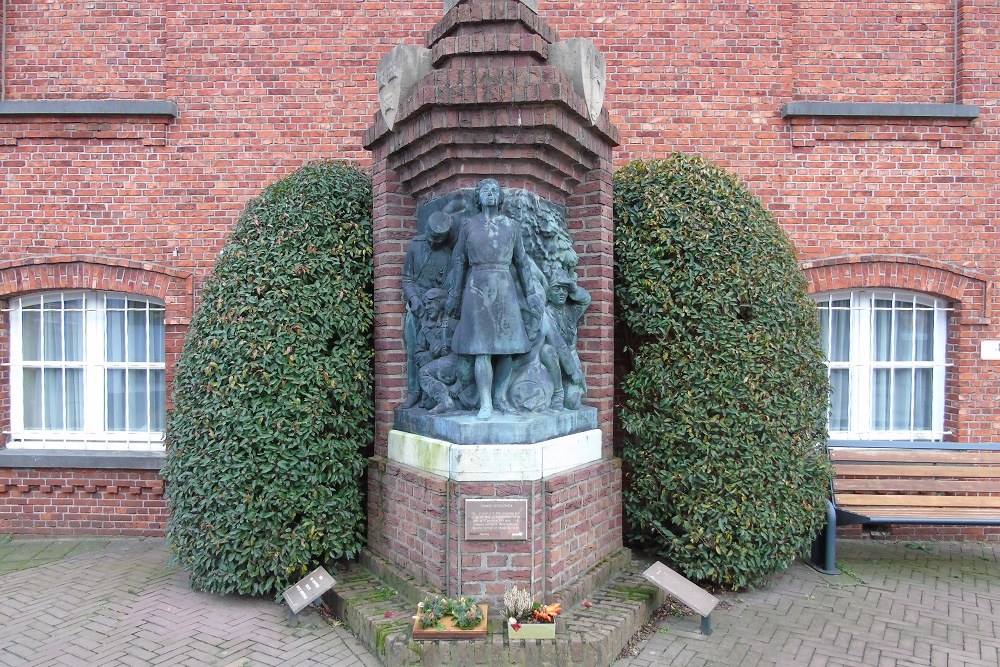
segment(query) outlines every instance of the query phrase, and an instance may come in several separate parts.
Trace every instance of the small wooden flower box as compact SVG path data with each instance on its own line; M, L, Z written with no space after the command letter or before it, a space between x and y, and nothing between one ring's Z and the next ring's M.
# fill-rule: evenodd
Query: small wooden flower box
M555 623L523 623L519 624L519 629L515 629L513 624L508 619L508 635L509 639L555 639Z
M487 635L488 621L488 604L479 604L482 611L482 619L479 625L474 628L467 630L460 629L455 624L455 619L449 615L443 618L438 625L425 628L419 627L419 623L415 619L412 631L412 636L414 640L432 641L437 640L462 640L483 638Z

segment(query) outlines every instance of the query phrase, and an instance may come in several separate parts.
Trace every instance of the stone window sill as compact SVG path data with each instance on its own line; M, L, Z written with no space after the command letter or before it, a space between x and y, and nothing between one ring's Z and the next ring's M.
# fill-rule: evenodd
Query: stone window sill
M59 116L127 116L175 118L178 114L177 104L173 101L161 100L9 100L0 102L0 117Z
M824 102L790 102L782 105L781 114L783 118L821 117L840 118L938 119L948 119L971 120L978 118L980 114L980 107L975 105L951 104L894 103Z
M994 451L1000 450L1000 443L993 442L979 443L964 443L949 441L906 441L898 440L894 441L872 440L831 440L826 443L829 448L858 448L867 449L871 448L888 449L919 449L952 450L971 450Z
M160 470L164 462L164 452L130 452L35 449L0 449L0 468L27 468L98 469L135 470Z

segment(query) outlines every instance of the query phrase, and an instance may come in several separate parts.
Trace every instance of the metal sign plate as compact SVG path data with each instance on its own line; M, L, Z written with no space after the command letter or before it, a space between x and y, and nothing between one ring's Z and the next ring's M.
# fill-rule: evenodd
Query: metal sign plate
M333 588L336 582L322 566L317 568L300 581L289 588L283 594L283 599L288 605L292 613L297 613L325 592Z
M528 502L527 498L503 499L465 499L465 540L502 540L515 541L528 539L527 527L528 523Z
M708 616L719 602L717 598L662 563L657 562L642 573L645 578L683 603L702 616Z

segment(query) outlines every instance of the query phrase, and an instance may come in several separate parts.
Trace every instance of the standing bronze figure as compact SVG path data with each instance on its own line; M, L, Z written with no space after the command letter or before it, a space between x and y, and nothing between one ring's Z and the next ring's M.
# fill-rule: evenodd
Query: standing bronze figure
M520 225L499 212L503 201L503 192L495 179L485 179L477 185L477 195L481 211L462 226L452 257L452 287L446 308L448 313L459 318L451 347L454 353L475 356L474 375L480 402L479 419L490 419L494 408L501 412L511 411L506 395L512 369L512 355L522 354L530 349L521 314L521 304L525 304L534 313L541 316L543 305L541 297L533 292L530 264L522 243Z

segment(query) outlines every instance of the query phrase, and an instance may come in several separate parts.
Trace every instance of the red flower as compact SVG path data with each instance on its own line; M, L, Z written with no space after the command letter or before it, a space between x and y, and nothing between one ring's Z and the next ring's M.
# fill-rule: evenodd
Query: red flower
M521 628L521 624L516 622L511 625L511 626L515 631L519 631Z
M392 611L388 611L383 615L387 618L390 618L394 616L394 612Z
M585 600L581 605L585 608L589 608L593 606L592 602L588 600Z

